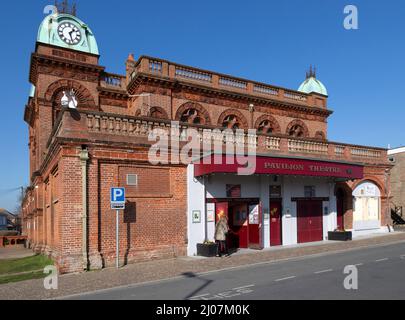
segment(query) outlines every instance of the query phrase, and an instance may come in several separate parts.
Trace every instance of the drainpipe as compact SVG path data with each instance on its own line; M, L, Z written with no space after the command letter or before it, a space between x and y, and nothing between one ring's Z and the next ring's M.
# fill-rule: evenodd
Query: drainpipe
M82 243L83 265L83 269L86 270L88 269L88 263L87 240L87 217L88 219L87 211L88 207L87 200L87 163L89 159L89 155L88 150L84 148L80 152L80 157L82 172L82 211L83 209L82 216Z

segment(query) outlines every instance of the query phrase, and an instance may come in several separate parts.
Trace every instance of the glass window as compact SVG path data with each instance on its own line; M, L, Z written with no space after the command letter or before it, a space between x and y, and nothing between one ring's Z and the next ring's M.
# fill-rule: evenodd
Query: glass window
M316 187L314 186L305 186L304 189L305 189L304 192L306 198L312 198L316 197Z

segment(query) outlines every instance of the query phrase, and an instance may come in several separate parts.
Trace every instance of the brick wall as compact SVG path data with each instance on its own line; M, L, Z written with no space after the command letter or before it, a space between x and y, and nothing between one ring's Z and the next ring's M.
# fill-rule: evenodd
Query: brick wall
M392 201L392 206L403 207L405 213L405 152L390 156L390 158L393 158L395 162L393 164L395 165L391 171L391 193L393 198Z
M143 167L143 174L140 178L139 183L140 190L148 190L143 194L129 192L127 210L120 216L120 241L121 261L139 261L153 258L172 257L186 254L186 237L187 231L186 222L187 200L186 175L186 169L182 167L173 167L162 169ZM100 181L102 181L100 192L100 249L105 265L110 265L114 263L115 251L115 212L110 209L110 188L114 186L128 187L119 181L120 163L101 163L100 164ZM161 185L160 180L156 177L152 179L143 179L147 176L152 177L159 172L155 170L165 170L165 174L169 175L169 186ZM124 172L139 172L139 166L126 164ZM146 195L150 192L157 192L155 197L151 198ZM170 187L169 195L166 187Z

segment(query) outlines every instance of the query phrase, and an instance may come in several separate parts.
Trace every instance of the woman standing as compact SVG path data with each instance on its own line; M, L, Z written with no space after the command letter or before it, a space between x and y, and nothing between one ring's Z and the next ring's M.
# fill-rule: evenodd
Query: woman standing
M229 231L229 227L228 222L226 216L224 212L219 213L219 220L216 225L215 238L218 248L217 257L221 257L224 252L227 256L228 254L227 239L227 235Z

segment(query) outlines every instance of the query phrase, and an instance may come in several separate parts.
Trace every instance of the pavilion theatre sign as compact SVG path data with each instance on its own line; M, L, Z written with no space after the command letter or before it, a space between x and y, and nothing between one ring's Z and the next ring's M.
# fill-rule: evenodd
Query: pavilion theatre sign
M255 161L250 161L250 163L255 163L256 168L254 174L267 174L284 175L307 176L314 176L325 177L342 178L350 180L362 179L364 175L363 170L363 166L354 164L343 163L323 161L308 160L304 159L282 158L278 158L258 156ZM217 162L212 161L211 164L203 164L208 161L202 161L195 166L195 177L217 173L237 173L240 166L235 160L233 165L232 161L228 161L230 156L223 156L222 164L216 164Z
M303 164L290 164L275 162L267 162L264 164L265 168L265 169L274 170L285 170L293 172L296 171L308 171L316 173L317 172L325 172L333 175L334 174L339 174L342 172L342 168L337 166L316 165L312 165L306 166Z

